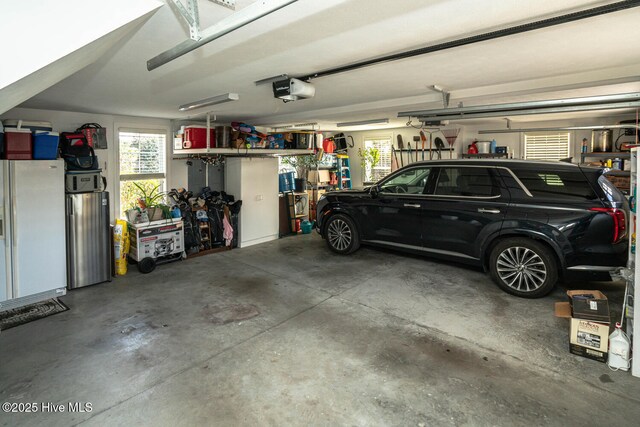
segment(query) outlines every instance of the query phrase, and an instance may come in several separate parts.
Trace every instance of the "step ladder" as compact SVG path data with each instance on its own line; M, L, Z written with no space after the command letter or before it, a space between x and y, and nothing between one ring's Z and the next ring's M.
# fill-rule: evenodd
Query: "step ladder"
M337 167L338 183L338 187L340 190L345 189L351 189L352 185L350 167L350 160L348 155L344 154L337 154Z

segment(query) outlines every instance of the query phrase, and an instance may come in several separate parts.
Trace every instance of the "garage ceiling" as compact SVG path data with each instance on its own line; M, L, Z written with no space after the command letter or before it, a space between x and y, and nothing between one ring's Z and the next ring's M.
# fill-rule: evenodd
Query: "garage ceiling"
M300 0L291 5L208 44L151 72L146 69L147 60L187 39L190 31L174 9L165 4L136 34L122 41L100 60L24 103L24 107L176 119L189 117L195 113L178 113L177 106L188 102L228 92L238 92L241 101L211 107L220 121L241 120L264 125L317 121L331 129L336 122L386 117L392 118L390 126L403 126L407 119L395 119L398 111L441 107L441 95L427 88L435 83L451 92L451 106L461 101L466 105L640 91L640 51L632 47L640 36L640 7L549 28L313 80L316 90L315 98L285 104L273 98L270 85L255 86L254 81L281 74L304 75L378 56L407 50L613 2L574 0L555 1L423 0L372 1L368 0ZM233 11L209 1L200 0L201 29L228 17ZM236 0L237 10L251 4L251 0Z

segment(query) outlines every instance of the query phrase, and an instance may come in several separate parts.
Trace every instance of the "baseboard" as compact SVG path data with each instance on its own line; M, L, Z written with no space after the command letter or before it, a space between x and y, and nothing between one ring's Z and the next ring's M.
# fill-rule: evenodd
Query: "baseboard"
M278 233L273 235L259 238L246 241L239 242L238 248L244 248L255 245L268 242L270 241L277 240L279 237Z

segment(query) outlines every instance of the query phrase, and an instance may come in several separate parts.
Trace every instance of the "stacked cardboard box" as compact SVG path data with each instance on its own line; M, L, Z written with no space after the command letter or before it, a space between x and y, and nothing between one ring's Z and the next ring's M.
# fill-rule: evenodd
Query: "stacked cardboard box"
M555 305L555 317L570 318L570 352L577 355L605 363L607 359L610 322L610 315L607 297L599 291L591 290L569 290L567 294L570 302L560 302Z

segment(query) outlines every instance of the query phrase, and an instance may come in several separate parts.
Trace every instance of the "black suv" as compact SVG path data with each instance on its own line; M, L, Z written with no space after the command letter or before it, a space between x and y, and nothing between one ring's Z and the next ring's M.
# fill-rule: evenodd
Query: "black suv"
M416 163L398 170L374 185L361 191L348 190L326 193L317 204L317 229L334 252L348 254L358 249L361 243L389 247L482 266L502 289L517 296L533 298L545 295L553 289L560 275L570 272L608 272L626 264L627 256L626 222L628 206L625 197L603 176L603 170L559 162L538 162L515 160L442 160Z

